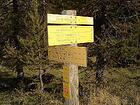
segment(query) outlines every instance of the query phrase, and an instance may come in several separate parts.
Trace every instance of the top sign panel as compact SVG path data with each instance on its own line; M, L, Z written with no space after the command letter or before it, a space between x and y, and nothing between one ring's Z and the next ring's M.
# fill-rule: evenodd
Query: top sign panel
M89 25L93 25L94 24L93 21L93 17L87 17L79 16L65 15L51 14L47 14L48 16L48 23L53 24L74 24L79 25L77 24Z

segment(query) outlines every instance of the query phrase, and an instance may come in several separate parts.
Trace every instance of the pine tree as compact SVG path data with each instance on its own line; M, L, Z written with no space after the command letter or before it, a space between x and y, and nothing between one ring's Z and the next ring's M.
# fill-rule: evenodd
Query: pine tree
M38 0L32 0L30 5L31 7L28 13L25 18L25 27L26 27L24 32L26 33L26 37L24 38L20 38L20 42L22 45L23 52L22 57L24 62L27 67L28 64L29 69L34 70L32 71L37 70L39 71L40 85L40 90L42 93L44 89L43 84L42 77L43 73L47 68L47 62L48 64L47 55L47 29L47 18L45 19L43 18L46 18L41 15L43 14L40 14L40 8L39 10L40 3L39 5Z

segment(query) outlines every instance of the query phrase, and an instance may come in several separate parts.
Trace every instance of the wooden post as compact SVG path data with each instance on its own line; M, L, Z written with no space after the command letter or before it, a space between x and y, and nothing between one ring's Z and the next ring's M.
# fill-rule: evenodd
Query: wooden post
M65 67L63 68L68 68L64 70L68 70L68 71L67 75L68 74L66 77L68 78L68 81L63 81L66 82L67 82L69 86L68 87L69 96L66 98L65 96L65 105L79 105L79 93L78 88L79 90L79 85L78 70L78 66L73 64L68 64L63 66ZM62 10L62 15L76 15L76 11L74 10L64 10L63 12ZM77 46L77 44L71 44L71 46ZM64 74L63 77L64 79ZM64 89L63 91L65 91Z

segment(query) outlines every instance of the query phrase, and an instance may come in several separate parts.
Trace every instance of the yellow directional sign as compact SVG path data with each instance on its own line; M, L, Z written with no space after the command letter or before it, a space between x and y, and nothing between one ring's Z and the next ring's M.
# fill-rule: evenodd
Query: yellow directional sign
M70 79L69 74L70 70L67 66L63 66L63 96L68 99L70 98Z
M58 26L57 25L53 26L48 26L48 40L49 46L59 45L74 44L80 43L93 42L94 40L94 33L93 26L72 26L62 25Z
M69 82L69 68L64 66L63 67L63 81L65 82Z
M86 47L82 47L70 46L51 46L53 47L49 47L48 50L48 58L51 60L57 61L62 63L69 64L77 64L78 66L82 66L86 67L87 65L87 51Z
M63 83L63 96L68 99L70 98L70 83L64 82Z
M47 14L48 16L48 23L55 24L78 24L93 25L94 24L93 21L93 17L87 17L79 16L65 15L51 14Z

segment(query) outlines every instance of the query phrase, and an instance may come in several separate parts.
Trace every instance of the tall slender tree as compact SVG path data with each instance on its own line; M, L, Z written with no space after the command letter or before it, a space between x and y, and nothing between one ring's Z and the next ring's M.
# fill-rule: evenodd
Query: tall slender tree
M30 6L30 11L29 9L28 14L24 18L25 24L24 22L25 26L24 32L28 35L25 38L23 37L20 38L20 42L22 45L23 51L22 60L24 61L25 65L25 66L29 66L27 67L34 72L35 70L39 72L40 86L40 92L43 92L44 88L43 84L42 77L44 71L47 70L47 62L48 64L47 55L47 47L48 49L47 42L47 31L46 33L47 25L47 19L44 15L45 9L43 12L42 7L40 11L40 8L39 8L41 4L37 1L39 0L32 0Z
M16 49L14 50L18 50L16 51L20 50L20 43L18 38L19 36L19 30L20 32L19 25L19 17L20 19L19 14L19 10L18 1L17 0L13 0L13 23L12 21L13 29L13 35L11 37L11 41L10 39L11 43L13 43ZM17 76L18 80L19 78L19 82L23 82L24 75L22 62L19 58L18 60L19 57L18 57L17 58L16 66ZM18 55L16 56L20 56L18 54L21 54L19 53L16 54Z

